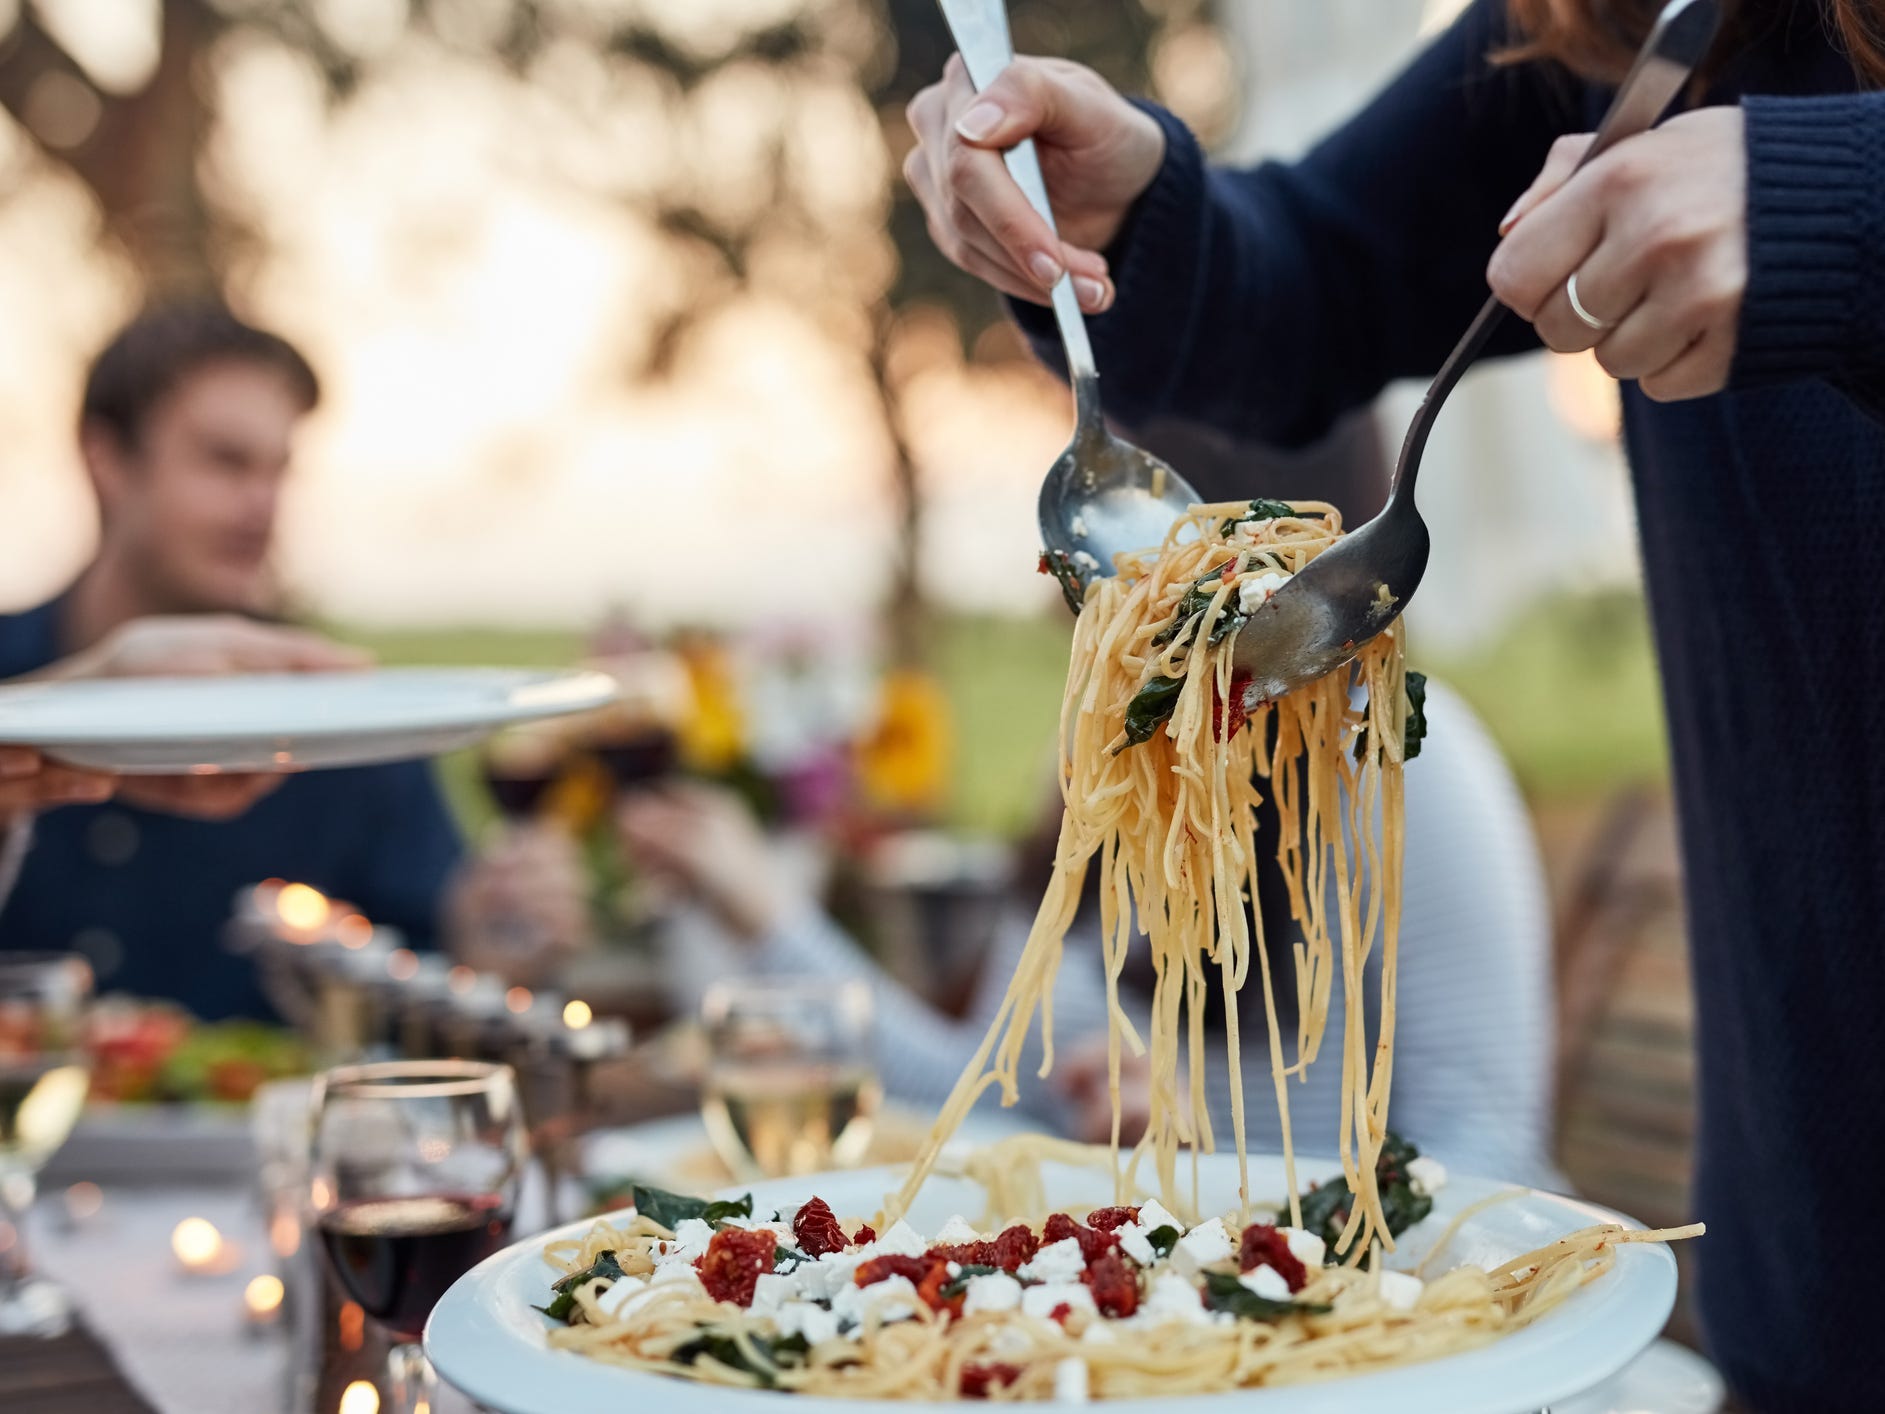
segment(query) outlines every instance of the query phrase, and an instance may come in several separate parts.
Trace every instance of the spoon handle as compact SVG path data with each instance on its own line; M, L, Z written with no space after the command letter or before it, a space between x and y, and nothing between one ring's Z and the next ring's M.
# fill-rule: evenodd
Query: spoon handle
M1015 57L1003 0L939 0L940 7L973 84L978 91L987 88ZM1051 291L1051 304L1066 353L1080 428L1100 426L1097 368L1088 332L1069 276L1064 274ZM1004 153L1005 164L1029 202L1053 230L1057 230L1035 144L1030 138Z
M1652 128L1686 85L1714 42L1722 18L1718 0L1671 0L1663 8L1577 167L1581 169L1617 143ZM1502 321L1507 310L1495 296L1488 300L1438 372L1408 429L1390 492L1390 504L1411 497L1425 443L1442 404Z

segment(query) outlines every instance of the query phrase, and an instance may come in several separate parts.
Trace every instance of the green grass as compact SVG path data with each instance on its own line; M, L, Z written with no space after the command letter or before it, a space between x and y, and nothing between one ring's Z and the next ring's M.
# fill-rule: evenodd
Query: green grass
M1534 799L1560 801L1598 797L1622 785L1663 778L1667 756L1644 602L1635 592L1622 591L1550 600L1527 613L1490 648L1451 660L1414 651L1414 663L1455 686L1479 711L1507 753L1523 786ZM952 616L938 623L931 651L954 710L957 734L956 785L949 811L951 824L969 830L1013 835L1030 825L1048 787L1053 731L1065 675L1070 624L1059 615L1033 619ZM350 631L341 627L339 636L370 648L389 664L561 665L582 655L582 636L575 632L485 629ZM453 804L474 827L490 814L470 753L443 762L442 774Z

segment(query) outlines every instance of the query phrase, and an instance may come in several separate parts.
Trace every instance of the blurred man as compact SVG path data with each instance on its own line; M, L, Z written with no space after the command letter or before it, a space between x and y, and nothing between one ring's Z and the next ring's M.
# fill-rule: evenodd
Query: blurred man
M222 931L238 889L272 876L302 882L355 903L374 921L398 927L416 947L432 947L462 845L426 762L412 762L294 776L232 821L158 814L132 792L101 804L71 804L40 816L18 883L0 911L0 949L76 949L90 957L103 988L174 999L206 1018L267 1013L253 969L222 951ZM154 615L272 615L280 609L271 551L296 428L319 400L318 381L306 360L284 340L244 324L218 305L195 305L147 312L122 331L97 358L86 383L79 426L80 449L100 513L97 555L68 588L48 603L0 620L0 679L28 674L96 648L131 621Z

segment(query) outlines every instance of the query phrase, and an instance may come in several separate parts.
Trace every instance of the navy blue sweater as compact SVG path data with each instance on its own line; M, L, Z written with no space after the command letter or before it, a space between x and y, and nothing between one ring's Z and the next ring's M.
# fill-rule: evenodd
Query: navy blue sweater
M1679 800L1699 1021L1702 1120L1695 1204L1710 1233L1699 1246L1701 1313L1716 1359L1754 1408L1827 1414L1885 1409L1875 1362L1885 1242L1871 1190L1885 1167L1885 1038L1885 733L1885 563L1885 95L1862 93L1808 0L1753 6L1752 37L1720 72L1706 101L1744 106L1748 148L1750 277L1730 390L1703 400L1659 406L1628 384L1622 393ZM1185 127L1161 111L1169 156L1111 252L1119 303L1092 323L1108 412L1126 424L1173 416L1284 444L1305 443L1399 376L1429 376L1486 295L1485 270L1502 212L1538 171L1555 136L1592 128L1609 95L1548 64L1495 68L1486 58L1503 41L1504 5L1479 0L1367 108L1298 163L1235 171L1208 167ZM1494 352L1536 347L1530 328L1510 320ZM1046 355L1047 323L1031 310L1022 316ZM1448 528L1438 525L1434 553L1449 553Z

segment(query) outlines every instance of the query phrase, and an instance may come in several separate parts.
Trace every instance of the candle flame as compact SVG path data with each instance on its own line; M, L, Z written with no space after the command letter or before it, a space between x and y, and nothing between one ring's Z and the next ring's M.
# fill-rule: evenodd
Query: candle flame
M292 883L283 886L276 899L276 911L283 923L293 929L306 932L318 929L326 922L330 911L329 901L320 891L306 884Z
M371 1382L364 1380L355 1380L344 1389L336 1414L378 1414L380 1407L380 1397L377 1389Z
M533 994L529 989L521 986L513 986L506 992L505 1001L507 1009L513 1013L520 1014L528 1010L533 1002Z
M280 1308L285 1292L284 1284L278 1276L265 1273L252 1279L245 1288L244 1301L248 1311L259 1316L271 1314Z
M588 1026L593 1021L593 1011L589 1004L582 1000L576 999L568 1002L563 1009L563 1021L568 1029L579 1030Z
M201 1217L190 1217L181 1221L173 1231L171 1242L174 1254L185 1267L198 1268L210 1264L221 1252L223 1244L222 1236L213 1224Z

